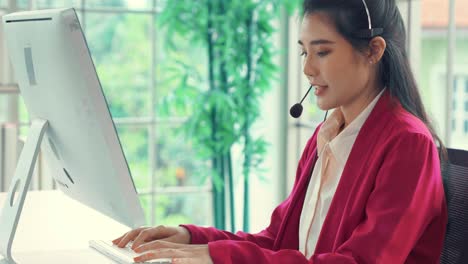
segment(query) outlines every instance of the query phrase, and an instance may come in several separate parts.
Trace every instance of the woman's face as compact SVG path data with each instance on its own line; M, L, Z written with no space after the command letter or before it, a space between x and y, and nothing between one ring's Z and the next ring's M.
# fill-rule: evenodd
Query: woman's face
M317 98L317 105L323 110L327 110L339 107L349 107L360 108L356 104L362 101L363 97L368 96L371 89L375 89L370 78L371 76L371 63L364 53L355 50L351 44L342 36L337 32L335 27L325 14L317 12L303 16L302 28L299 43L302 49L303 63L303 71L309 80L310 84L315 86L314 94Z

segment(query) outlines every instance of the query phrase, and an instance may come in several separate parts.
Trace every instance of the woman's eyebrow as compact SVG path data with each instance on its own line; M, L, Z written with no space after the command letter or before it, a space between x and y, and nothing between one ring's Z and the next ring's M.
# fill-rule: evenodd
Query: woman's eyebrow
M309 42L310 45L314 45L327 44L335 44L335 42L329 40L323 39L316 39L318 40L313 40ZM298 44L302 46L304 45L302 41L300 40L299 39Z

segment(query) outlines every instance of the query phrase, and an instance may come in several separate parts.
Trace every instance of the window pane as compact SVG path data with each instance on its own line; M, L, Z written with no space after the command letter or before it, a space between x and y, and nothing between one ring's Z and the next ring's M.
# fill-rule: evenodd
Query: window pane
M155 219L155 223L150 223L151 212L150 211L151 196L147 195L141 197L140 199L146 215L148 225L152 224L157 225L175 225L187 223L205 226L209 226L213 225L212 202L212 198L211 193L207 192L206 193L172 194L157 195L156 198L154 215Z
M191 115L195 99L203 89L208 89L208 58L206 48L200 43L196 41L187 41L187 36L182 36L165 28L157 28L156 50L157 60L155 72L156 82L156 91L158 102L155 107L155 111L158 116L172 116L185 117Z
M113 117L148 116L150 107L149 105L150 69L151 56L150 41L149 24L151 20L149 15L136 14L106 14L88 13L86 16L86 35L93 59Z
M57 8L72 7L79 7L81 2L80 0L35 0L35 9ZM27 7L27 3L26 6L24 7Z
M468 31L466 30L468 27L468 20L464 17L457 17L457 23L456 44L455 57L454 55L455 62L454 69L457 76L457 93L453 95L455 101L456 99L458 108L455 112L453 118L456 119L459 124L460 129L459 133L452 133L452 147L462 149L468 150L468 120L468 96ZM465 2L464 4L458 3L458 5L465 5L464 8L468 8L468 1L456 1L459 2ZM464 120L464 128L462 131L462 123Z
M449 4L449 0L442 0L444 1L436 0L421 0L421 12L422 16L421 18L423 27L427 27L440 28L447 27L449 19L448 20Z
M432 118L434 119L439 135L444 139L445 128L445 108L446 88L441 89L441 87L446 87L446 72L447 50L447 43L446 30L442 31L437 31L431 32L431 28L426 30L423 27L423 32L421 60L421 71L419 85L426 108ZM452 100L452 105L451 109L455 109L454 100Z
M117 129L120 141L127 161L137 190L142 190L147 188L150 184L149 170L148 153L148 131L146 127L134 127L126 125L117 125Z
M464 130L465 106L466 83L468 78L468 34L466 30L468 26L468 20L460 12L468 7L468 2L464 1L455 1L456 5L456 14L455 18L456 28L456 49L454 53L453 71L454 77L453 97L448 101L452 102L451 109L452 120L446 123L446 109L447 63L449 8L449 1L423 0L421 3L422 39L420 79L419 82L428 112L434 120L439 134L443 138L445 138L445 127L448 123L453 128L450 132L450 145L447 147L468 149L468 144Z
M132 10L150 10L152 6L152 0L101 0L97 1L86 1L86 8L124 8Z
M16 0L16 4L18 8L23 9L27 9L29 6L29 0ZM8 3L8 0L7 1Z
M184 137L178 125L157 125L156 130L156 185L160 187L177 186L201 186L208 183L207 179L211 174L208 166L202 160L198 159L190 141Z
M437 129L439 135L444 138L446 122L445 121L445 99L446 89L441 89L441 87L446 87L447 38L448 12L448 1L423 0L421 3L421 24L422 28L421 57L420 80L418 80L423 99L430 116L434 119ZM458 127L455 121L450 121L452 128Z

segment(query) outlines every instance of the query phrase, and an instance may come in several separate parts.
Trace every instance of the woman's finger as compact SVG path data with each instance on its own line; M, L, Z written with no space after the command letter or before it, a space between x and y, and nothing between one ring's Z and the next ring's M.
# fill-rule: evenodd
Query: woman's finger
M171 235L172 234L170 230L164 226L158 226L156 227L147 229L142 231L134 240L132 247L133 250L137 248L141 245L144 244L149 241L158 239L162 238L166 238L166 237Z
M135 231L136 230L131 230L125 233L119 237L113 240L112 239L112 243L116 245L119 244L119 243L125 236L131 232Z
M173 243L159 240L155 240L157 241L152 241L141 245L134 249L135 252L137 253L141 253L146 251L159 249L164 248L178 248L178 245Z
M124 234L116 239L112 240L112 243L116 245L120 242L120 241L128 232Z
M178 245L181 248L163 248L147 251L143 254L135 258L135 262L140 262L157 259L166 258L172 259L172 264L192 263L195 264L213 264L212 260L209 254L208 246L206 245L194 245L190 246Z
M133 230L125 234L121 240L120 238L120 240L116 245L121 248L125 247L129 242L134 240L141 232L145 230L145 228L140 228Z
M135 262L142 262L155 259L166 258L172 259L183 258L184 258L190 255L188 253L181 250L170 248L162 248L164 249L160 249L147 251L143 254L136 257L134 259Z
M156 240L143 244L133 250L137 253L140 253L151 250L161 249L165 248L182 249L190 249L203 246L204 245L191 245L176 243L174 243L162 240Z

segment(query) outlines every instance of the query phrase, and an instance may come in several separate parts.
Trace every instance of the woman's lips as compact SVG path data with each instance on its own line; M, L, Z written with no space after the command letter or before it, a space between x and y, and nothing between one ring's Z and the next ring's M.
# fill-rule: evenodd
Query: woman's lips
M327 87L328 89L328 86L316 86L318 85L314 86L315 90L314 93L316 96L320 96L323 95Z

